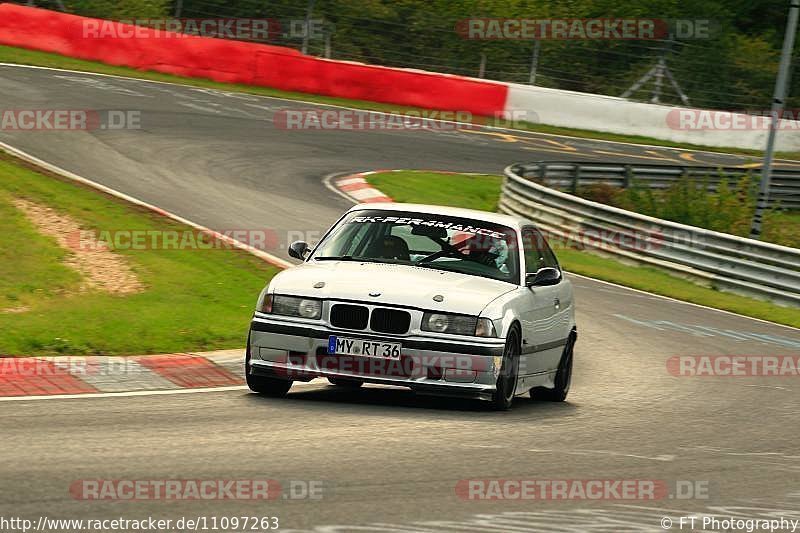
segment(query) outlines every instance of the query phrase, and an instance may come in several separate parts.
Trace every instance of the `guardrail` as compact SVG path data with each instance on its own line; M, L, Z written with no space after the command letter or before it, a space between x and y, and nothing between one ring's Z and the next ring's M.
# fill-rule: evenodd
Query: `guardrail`
M615 187L626 188L635 182L653 189L666 189L685 177L693 179L699 184L706 184L710 191L715 192L721 181L725 178L732 187L741 177L749 175L760 176L760 168L680 166L604 163L562 162L538 162L525 165L525 175L535 178L548 185L575 193L581 187L601 183L605 183ZM788 209L800 209L800 168L796 170L772 169L769 204Z
M800 249L763 242L663 220L590 201L537 183L541 164L520 164L507 167L500 202L500 211L534 221L550 238L581 244L633 263L655 266L719 289L768 300L784 305L800 306Z

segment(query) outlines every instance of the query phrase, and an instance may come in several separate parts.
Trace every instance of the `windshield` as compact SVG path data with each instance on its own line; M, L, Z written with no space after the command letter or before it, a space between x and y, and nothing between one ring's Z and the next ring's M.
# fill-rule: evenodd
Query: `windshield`
M508 227L479 220L420 213L374 210L350 212L321 243L311 258L318 261L333 260L344 260L389 263L431 268L490 278L517 284L519 280L517 249L514 230Z

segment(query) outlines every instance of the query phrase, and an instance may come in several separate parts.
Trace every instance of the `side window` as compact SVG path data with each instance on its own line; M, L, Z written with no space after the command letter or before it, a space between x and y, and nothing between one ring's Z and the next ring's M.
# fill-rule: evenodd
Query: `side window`
M529 229L524 229L522 233L524 258L525 260L525 268L526 274L536 273L543 264L544 260L540 253L535 233Z
M535 273L540 269L546 267L559 268L558 262L554 254L540 232L531 228L527 228L522 230L523 247L526 269L526 273L530 274Z
M540 240L541 244L542 255L544 259L544 266L559 269L560 271L560 267L557 259L554 253L545 239L538 231L534 232L537 234Z

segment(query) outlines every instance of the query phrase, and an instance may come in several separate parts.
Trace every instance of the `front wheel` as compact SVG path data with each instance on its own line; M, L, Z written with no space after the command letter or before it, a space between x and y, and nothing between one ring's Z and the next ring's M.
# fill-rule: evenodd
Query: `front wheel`
M492 396L491 402L492 406L495 410L508 410L512 405L516 390L518 376L520 348L519 333L516 328L512 328L508 335L504 351L501 369L497 380L496 389Z
M251 348L251 334L248 333L245 357L245 374L246 382L251 391L267 396L276 397L282 397L288 392L292 385L292 380L260 376L254 376L250 374Z
M293 382L290 380L260 376L253 376L247 373L246 378L247 385L252 391L266 396L275 397L284 397L291 387Z
M569 336L569 338L563 352L554 381L555 385L552 389L541 387L531 389L530 394L533 399L546 401L561 402L565 401L570 388L571 382L573 363L573 356L575 340L575 334Z

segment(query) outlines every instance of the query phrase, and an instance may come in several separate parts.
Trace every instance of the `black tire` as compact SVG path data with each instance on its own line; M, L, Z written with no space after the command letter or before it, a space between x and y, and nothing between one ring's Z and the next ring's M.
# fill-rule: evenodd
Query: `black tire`
M555 382L555 387L551 389L550 388L538 387L531 389L530 394L532 399L555 402L562 402L566 400L570 388L572 375L573 363L573 356L575 340L575 334L571 334L563 351L554 382Z
M251 391L267 396L274 397L284 397L293 384L292 380L259 376L254 376L250 374L250 361L251 357L250 350L250 334L248 334L245 362L245 374L246 382Z
M520 348L520 335L517 327L513 327L509 332L504 350L502 366L497 380L496 389L492 396L491 405L494 410L506 410L510 409L515 395L518 376Z
M333 385L345 388L354 389L360 388L363 384L363 381L357 379L349 378L345 378L327 377L329 383Z
M293 382L292 380L260 376L253 376L248 374L246 377L247 385L252 391L266 396L275 397L284 397L291 387Z

